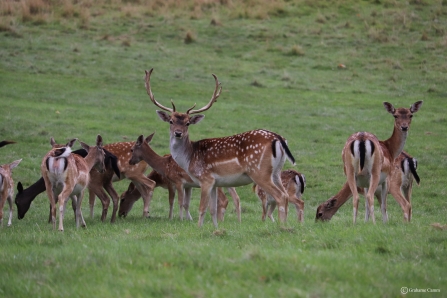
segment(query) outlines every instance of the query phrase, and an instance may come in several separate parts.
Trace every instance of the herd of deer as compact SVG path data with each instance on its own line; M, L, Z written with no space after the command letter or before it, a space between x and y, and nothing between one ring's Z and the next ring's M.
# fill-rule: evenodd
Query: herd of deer
M183 113L177 111L171 99L172 108L165 107L155 100L150 84L151 70L146 72L145 81L146 91L154 105L162 109L156 111L160 119L170 124L170 155L159 156L149 145L154 133L147 137L139 136L136 142L122 142L104 145L101 135L97 135L95 147L80 142L83 149L72 151L76 138L65 144L57 144L52 137L50 143L52 148L44 157L41 164L42 178L25 190L19 181L17 187L18 193L15 200L18 210L18 218L22 219L36 196L46 190L50 203L49 222L56 228L57 207L59 207L59 230L63 231L63 222L66 203L71 198L77 227L86 225L81 210L83 195L86 188L89 192L90 215L93 216L95 198L99 197L103 208L101 221L106 219L111 196L113 204L111 222L115 222L117 211L119 216L126 216L138 198L143 197L143 216L148 218L151 199L155 187L166 188L169 193L169 218L173 219L173 201L177 191L180 218L192 219L189 210L192 188L200 188L201 193L200 200L198 225L203 226L205 212L209 209L215 227L223 220L228 200L222 188L226 188L233 198L239 222L241 218L240 200L235 187L253 183L253 190L261 201L263 210L262 221L267 216L274 222L273 212L277 205L280 223L286 222L289 202L295 205L298 221L304 221L304 203L302 196L306 183L305 175L293 170L282 171L286 158L295 166L295 161L284 137L270 131L258 129L227 137L205 139L197 141L190 141L188 129L189 125L199 123L205 116L200 113L209 109L220 95L222 88L214 73L215 89L209 103L200 109L194 110L195 105ZM413 177L419 185L419 178L416 172L417 161L403 150L411 123L412 115L420 109L423 101L418 101L409 108L394 108L392 104L385 102L384 107L395 119L392 137L380 142L374 134L359 131L349 137L342 152L346 182L340 191L317 208L316 220L329 220L348 199L353 196L353 220L355 224L358 210L359 192L364 192L366 209L365 222L371 217L374 224L374 196L378 198L384 223L388 220L386 205L387 193L391 194L401 206L406 222L411 220L411 196ZM13 188L12 171L22 160L0 166L0 224L2 224L4 203L9 202L9 215L8 226L11 225ZM131 180L128 190L119 197L112 183L125 178ZM146 176L145 172L150 166L154 170ZM0 147L14 142L2 141Z

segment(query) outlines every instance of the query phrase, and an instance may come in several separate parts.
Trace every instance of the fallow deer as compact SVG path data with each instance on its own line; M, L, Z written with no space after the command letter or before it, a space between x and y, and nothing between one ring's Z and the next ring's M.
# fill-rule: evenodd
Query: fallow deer
M302 199L306 183L305 176L297 171L290 169L281 172L281 180L284 187L288 194L289 202L293 204L296 208L297 218L299 222L304 222L304 202ZM263 211L262 220L264 221L267 215L273 222L275 221L272 214L276 206L276 202L273 198L269 197L265 191L260 187L254 183L253 190L260 200L262 204Z
M183 208L185 211L187 219L192 219L189 210L192 188L198 188L199 186L174 160L170 154L163 156L158 155L150 146L149 144L153 137L154 133L145 138L141 134L131 149L132 155L129 162L132 165L138 164L140 161L144 161L169 181L164 184L173 184L178 194L178 200L180 207L180 218L183 219ZM122 195L121 197L120 210L119 214L127 214L135 201L138 198L135 194L128 198ZM240 215L240 200L234 188L228 188L228 190L233 199L238 217L239 222L241 220ZM221 206L225 203L222 200L222 203L219 207L221 213L220 218L223 220L224 211ZM223 200L222 193L225 198L227 198L221 189L220 191L219 197ZM132 201L125 202L130 199Z
M417 160L404 151L401 153L394 163L392 174L387 177L388 193L397 198L399 194L403 195L407 202L411 203L413 180L416 180L417 184L420 185L420 179L417 173ZM344 203L351 198L352 193L348 183L346 182L338 193L319 205L316 212L316 221L329 221L333 216ZM381 193L376 191L375 195L380 205L381 199ZM364 191L361 187L356 190L361 193Z
M95 169L91 169L88 187L89 192L93 197L98 196L102 204L103 210L101 220L105 221L107 215L108 207L110 203L110 199L104 190L105 189L112 199L116 196L118 199L118 195L113 188L112 181L112 177L115 173L119 178L120 172L117 165L117 157L104 149L105 154L104 164L105 166L105 171L101 173ZM17 188L17 194L15 198L15 203L17 207L18 219L22 219L29 209L33 200L41 193L45 192L45 182L42 176L40 179L24 190L22 183L18 181ZM71 153L79 155L84 158L88 153L83 149L79 149ZM52 223L51 206L50 204L50 210L48 223ZM75 213L75 204L72 200L73 209ZM115 221L113 214L112 216L111 222ZM90 210L91 216L93 211L90 205Z
M359 196L357 191L357 187L367 188L366 199L366 203L367 209L365 213L365 221L369 220L370 215L374 224L375 223L374 208L374 193L377 191L381 192L381 207L383 222L387 222L388 218L386 210L386 204L387 188L386 177L390 175L394 161L403 150L407 137L413 115L419 110L422 105L423 101L417 101L409 108L400 108L396 109L393 105L387 102L383 103L386 110L395 117L393 132L390 138L384 141L379 141L375 135L365 132L359 132L354 134L349 137L342 151L342 157L344 165L344 169L347 181L353 194L353 221L355 224L357 216ZM404 211L404 217L406 221L411 221L411 204L406 201L401 195L395 198L399 203Z
M12 200L14 193L14 182L12 178L12 170L20 163L22 159L13 162L9 164L5 164L0 166L0 227L4 226L3 225L3 210L5 202L8 201L9 207L9 213L8 226L12 225L13 205L13 200Z
M152 70L146 71L145 82L147 93L153 103L164 111L156 111L160 119L170 124L170 152L175 161L201 188L201 198L200 202L198 226L202 226L206 210L209 205L214 227L218 228L217 217L217 194L216 187L233 187L256 183L277 201L280 223L285 223L287 218L287 194L282 185L280 175L286 157L295 165L295 161L287 145L285 138L276 133L261 129L249 131L235 135L226 137L205 139L197 141L190 141L188 130L189 125L198 124L205 116L198 113L208 110L220 95L222 88L219 89L220 84L217 78L213 73L215 81L215 89L209 103L205 106L197 110L193 110L194 106L189 109L185 113L177 112L172 100L172 108L167 108L156 101L150 87L150 78Z
M88 184L90 177L90 170L95 166L101 173L104 169L104 158L105 154L102 147L102 138L99 134L96 139L96 146L91 147L80 141L82 147L88 152L87 156L83 158L78 155L71 154L71 149L74 143L78 139L73 139L61 148L51 137L52 148L44 157L41 164L41 170L42 176L45 182L46 191L50 201L53 227L56 228L56 203L59 203L59 231L64 231L63 223L65 202L70 198L76 203L76 225L78 229L80 225L86 226L82 213L81 205L83 200L84 190Z

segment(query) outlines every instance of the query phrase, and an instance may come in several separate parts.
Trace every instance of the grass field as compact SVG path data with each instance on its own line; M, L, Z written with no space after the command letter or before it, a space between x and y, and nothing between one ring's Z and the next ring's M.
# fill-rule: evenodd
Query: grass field
M129 215L115 224L100 221L101 206L98 200L94 218L89 218L86 198L82 207L88 228L76 230L72 211L67 211L62 234L48 224L48 198L44 193L37 197L24 219L18 221L15 209L12 227L0 228L0 297L323 297L443 297L447 291L447 231L431 226L447 224L446 184L447 170L446 136L447 110L446 98L447 2L426 0L396 1L284 1L186 0L153 1L145 0L75 1L25 0L0 2L0 140L13 140L18 143L0 149L0 165L23 159L12 175L26 187L40 178L40 162L50 148L50 136L60 143L76 137L92 146L98 133L106 143L133 141L141 134L147 135L155 131L152 147L161 155L169 153L169 126L159 119L144 87L144 70L152 68L151 86L157 100L168 107L171 97L179 110L184 111L193 105L205 106L214 91L213 72L223 86L222 94L201 123L188 129L192 140L230 135L258 128L268 129L285 136L297 161L294 167L287 161L284 168L293 168L307 176L304 224L297 223L294 210L290 210L286 230L269 221L261 222L262 209L250 185L237 188L242 204L242 222L238 224L231 201L224 221L216 231L208 213L203 227L197 228L199 192L194 190L191 211L194 221L179 221L177 204L173 221L168 220L167 192L157 188L152 201L149 220L142 217L142 201L138 201ZM413 217L411 223L404 223L402 211L392 196L388 197L389 222L383 225L377 204L377 225L361 220L353 226L351 200L327 223L314 223L316 207L338 191L345 181L341 151L348 136L357 131L370 131L383 140L392 135L393 119L381 104L386 100L397 107L408 107L419 99L425 103L414 116L405 150L418 159L421 185L413 188ZM114 184L119 194L127 189L128 179ZM362 197L359 218L363 218L364 206ZM402 286L410 289L407 294L401 292ZM441 292L422 293L432 288Z

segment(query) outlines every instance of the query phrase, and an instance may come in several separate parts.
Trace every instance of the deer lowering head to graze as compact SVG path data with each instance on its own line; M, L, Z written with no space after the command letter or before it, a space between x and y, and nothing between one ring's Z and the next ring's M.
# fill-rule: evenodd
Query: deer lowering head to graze
M215 82L215 89L209 103L205 106L197 110L193 110L194 106L189 109L185 113L177 112L175 106L171 100L172 108L167 108L156 101L150 87L151 71L146 71L146 90L152 102L164 111L156 111L160 119L170 124L170 148L171 154L175 161L201 188L201 195L198 225L202 226L206 210L209 204L214 226L218 228L217 217L217 194L216 187L234 187L249 184L253 182L257 184L276 200L278 205L279 221L285 224L287 216L287 194L282 186L280 174L286 158L294 164L295 162L284 138L276 133L260 129L250 131L227 137L205 139L197 141L190 141L188 130L190 125L199 123L205 117L199 113L209 109L220 95L221 91L217 77L213 75Z
M411 204L411 200L413 180L414 178L419 186L420 179L416 171L417 167L417 160L404 151L403 151L394 162L392 174L387 177L388 193L392 195L395 198L403 195L406 200ZM329 221L338 210L352 195L351 190L347 182L346 182L338 193L319 205L316 212L316 221ZM381 201L381 191L376 191L375 195L380 204ZM356 188L359 193L363 192L364 188Z
M131 149L132 155L129 161L130 165L135 165L142 161L144 161L152 167L156 172L160 174L164 184L173 185L178 194L178 198L180 209L180 218L183 219L183 209L185 210L187 219L192 219L192 218L189 212L189 207L191 196L191 188L196 188L200 185L193 181L191 177L176 163L170 154L163 156L158 155L150 146L149 144L153 137L154 133L145 138L141 134ZM127 214L130 210L133 204L139 197L133 190L134 194L132 196L124 195L121 196L120 210L119 214L122 215ZM229 188L229 191L234 201L239 221L240 221L240 209L239 198L236 192L233 188ZM223 219L223 213L220 218Z
M390 138L384 141L379 141L375 135L365 132L359 132L354 134L349 137L342 151L342 157L344 165L344 169L350 189L353 195L353 222L356 222L358 209L359 195L357 191L357 187L365 188L366 194L365 204L366 208L365 215L365 221L369 220L370 215L374 224L375 223L374 208L374 193L378 190L381 194L381 198L380 203L383 221L387 222L388 218L386 208L387 184L387 177L391 174L393 162L403 150L407 137L413 115L419 110L422 105L422 101L417 101L409 108L400 108L396 109L391 103L384 102L385 109L395 117L393 132ZM404 211L404 217L406 221L410 221L411 217L411 204L406 201L402 196L394 197L399 203Z
M88 186L89 193L93 195L93 200L97 195L101 201L103 209L101 220L105 221L107 215L108 207L110 203L110 199L107 195L104 190L105 189L115 202L114 197L118 198L118 193L113 189L112 180L113 175L121 176L117 164L117 157L104 149L105 155L104 166L105 164L105 169L102 173L93 168L90 172L90 178ZM17 207L18 218L22 220L30 207L32 202L38 195L46 190L44 178L42 177L26 189L24 189L22 183L18 181L17 188L17 193L15 199L15 203ZM79 149L72 152L83 157L87 156L87 152L83 149ZM49 222L52 223L51 209L51 205L50 207ZM111 223L115 220L114 216L112 215ZM92 215L94 204L90 210ZM74 212L75 210L75 205L74 206Z
M102 138L99 134L96 139L96 146L91 147L80 141L82 147L88 152L87 156L83 158L75 154L71 154L71 149L74 143L77 139L73 139L64 146L57 145L52 137L51 140L52 149L46 154L42 161L41 166L42 176L45 182L46 191L50 201L53 229L56 229L56 203L59 203L59 230L63 231L64 206L69 197L76 203L76 226L86 226L82 213L81 207L84 191L89 182L90 176L90 170L94 167L100 172L104 171L104 158L105 154L102 147Z
M4 226L3 225L3 210L5 202L8 201L9 207L9 213L8 226L12 225L13 204L12 197L13 199L14 189L12 175L12 170L20 163L22 159L13 162L9 164L5 164L0 166L0 227Z
M302 199L306 183L305 176L302 174L294 170L286 170L281 172L281 180L283 185L285 189L288 194L289 202L290 203L294 204L297 214L297 218L299 222L304 222L304 202ZM253 190L260 200L262 204L263 211L262 220L264 221L267 215L273 222L275 221L272 214L276 206L276 202L273 198L269 197L265 191L260 187L254 183Z

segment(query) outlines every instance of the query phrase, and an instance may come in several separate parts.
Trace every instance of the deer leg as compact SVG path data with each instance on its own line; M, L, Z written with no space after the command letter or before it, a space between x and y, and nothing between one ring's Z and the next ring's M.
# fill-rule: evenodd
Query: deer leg
M237 215L239 223L240 221L241 223L241 211L240 202L240 198L237 193L234 187L228 187L227 189L233 200L233 201Z
M192 194L192 188L189 187L184 189L183 210L184 208L186 219L188 220L192 220L192 217L189 210L190 202Z
M214 186L211 190L210 195L210 199L209 203L210 213L212 217L213 223L216 229L218 228L217 213L218 198L217 197L217 188L215 187Z
M169 184L168 187L168 191L169 209L169 219L172 220L173 218L173 209L175 197L175 193L176 191L172 184Z
M47 182L48 180L49 179L44 179L46 188L47 195L49 199L50 203L50 219L54 230L56 227L56 205L58 196L55 194L52 186L51 183Z
M177 182L176 187L178 197L179 211L179 216L180 220L183 220L183 206L185 198L185 190L182 183L178 183Z
M96 196L94 192L89 188L89 204L90 214L90 218L94 219L94 209Z
M395 185L391 184L390 186L390 190L389 191L401 207L404 213L404 220L408 222L412 221L411 220L412 207L410 202L408 202L406 198L403 196L399 187Z
M296 211L297 215L297 219L299 222L303 222L304 220L304 202L303 200L296 197L290 198L290 196L289 195L289 199L292 204L294 204Z
M3 227L3 210L5 201L4 199L5 193L3 192L1 193L0 194L0 227Z
M383 182L381 186L378 187L378 191L380 188L380 194L379 194L381 198L380 205L381 207L382 219L384 223L388 222L387 205L387 200L388 188L386 180L385 182Z
M8 196L7 200L9 205L9 213L8 226L11 226L12 224L13 208L13 201L11 196ZM3 210L3 205L2 208Z
M274 218L272 214L274 210L276 207L276 202L273 198L269 196L267 200L267 206L268 210L267 215L271 220L273 222L275 222Z
M206 211L208 207L211 194L213 186L213 183L202 183L201 188L201 198L199 208L199 216L198 225L200 228L203 224L204 219Z
M111 179L108 183L105 183L104 182L103 187L107 192L112 199L113 205L113 209L112 214L111 223L114 223L116 219L116 215L118 211L119 205L119 196L115 189L114 189ZM103 211L105 208L105 212L104 221L107 215L107 211L109 205L107 205L107 209L104 207L103 206ZM110 205L110 200L107 196L108 202Z
M250 176L254 182L266 192L267 196L274 198L278 207L278 212L279 222L282 224L286 223L287 217L287 212L288 196L283 187L281 182L279 186L271 180L264 181L262 177L258 177L254 175ZM275 179L280 181L280 178Z
M365 204L365 222L368 222L369 220L370 214L369 201L367 199L367 195L368 189L366 188L364 188Z
M86 227L86 224L83 217L82 210L81 205L82 207L82 202L84 194L85 188L84 191L83 189L79 195L80 196L76 196L77 200L76 201L76 227L79 228L80 224L82 227Z

